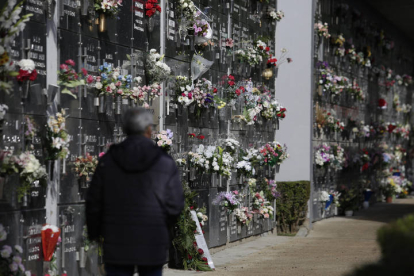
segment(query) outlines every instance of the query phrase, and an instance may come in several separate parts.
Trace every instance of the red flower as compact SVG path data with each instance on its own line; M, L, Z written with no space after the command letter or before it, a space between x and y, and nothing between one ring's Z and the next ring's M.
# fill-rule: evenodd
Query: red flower
M195 133L190 133L188 134L190 138L192 138L196 137Z
M152 9L151 10L147 10L146 13L147 16L150 17L155 13Z
M204 254L204 251L200 248L199 247L198 252L201 256L202 255Z
M202 261L207 262L208 261L206 257L204 257L203 256Z
M243 91L244 92L245 92L245 88L242 86L240 86L239 89Z
M197 138L201 140L202 140L206 137L203 135L198 135Z
M195 208L192 206L190 206L190 210L193 210Z
M146 6L145 8L149 10L153 8L154 7L152 3L148 2L147 1Z
M191 260L192 260L192 256L188 254L188 259Z
M365 163L362 167L362 172L368 169L369 168L369 164L367 163Z
M159 12L161 12L161 8L158 4L156 7L156 10Z
M217 93L218 92L217 88L214 88L213 91L213 93Z
M71 59L69 59L65 61L65 63L71 66L75 66L75 62Z
M240 96L241 92L239 89L236 89L235 92L237 96Z
M277 117L281 117L282 115L279 113L277 113Z
M268 47L265 48L266 51L270 51L270 48Z
M379 99L379 100L378 104L379 102L379 107L384 107L388 104L387 103L384 99Z
M259 46L259 49L262 50L264 49L263 46Z
M235 80L234 76L230 75L229 74L228 78L233 81Z
M29 78L30 81L34 81L37 77L38 73L37 75L37 72L35 68L30 75Z
M60 67L61 70L66 71L68 70L68 66L65 64L61 64Z
M332 113L327 113L328 116L332 115L330 114Z
M235 84L235 82L233 81L228 81L228 83L230 86L234 86Z
M86 69L84 68L81 69L84 76L88 75L88 73Z
M281 115L283 119L284 118L285 118L286 115L284 113Z
M196 246L197 246L197 242L193 242L193 245Z

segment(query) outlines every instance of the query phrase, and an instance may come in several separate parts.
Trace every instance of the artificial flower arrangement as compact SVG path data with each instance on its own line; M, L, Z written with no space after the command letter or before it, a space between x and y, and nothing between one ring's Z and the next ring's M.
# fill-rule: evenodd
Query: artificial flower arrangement
M29 59L23 59L16 63L20 68L18 74L16 78L18 82L22 83L26 81L35 81L37 77L38 74L35 68L35 64L33 60Z
M9 0L2 10L0 10L0 31L1 35L0 40L0 90L10 93L13 89L12 78L18 76L19 74L15 69L15 62L10 58L9 51L12 43L19 34L19 33L23 31L26 25L26 22L30 20L30 17L34 14L28 13L21 16L20 15L23 9L24 0L16 4L16 0Z
M356 101L364 101L365 99L365 95L361 88L360 87L357 83L355 79L352 83L353 84L349 84L347 91Z
M277 10L279 11L272 11L269 13L269 17L273 20L280 22L284 17L285 16L283 11L281 10Z
M94 5L95 11L99 13L100 14L104 14L109 16L112 17L118 14L119 10L122 5L122 0L94 0Z
M146 12L146 16L151 17L155 14L159 14L161 12L161 8L158 2L158 0L148 0L145 5Z
M259 214L265 218L273 218L273 216L274 210L269 201L268 202L264 196L264 195L263 191L258 192L254 193L252 204L253 211L251 212L254 213Z
M149 54L147 58L147 65L146 63L147 71L148 75L152 83L160 83L166 80L170 77L171 73L171 70L169 66L163 62L164 56L165 55L160 55L155 49L151 49Z
M342 122L334 116L331 112L326 112L325 110L324 114L325 118L324 119L325 124L323 125L329 129L330 130L334 132L341 132L344 130L345 126L343 122Z
M252 66L254 66L261 63L263 61L263 57L259 53L254 47L253 47L250 46L245 49L240 49L236 50L235 54L240 62L243 63L247 63Z
M32 117L27 115L26 117L25 115L25 123L24 136L26 141L32 141L38 131L37 126L33 118Z
M331 166L336 170L342 170L344 167L346 159L344 155L345 153L344 149L338 144L331 146L332 151L333 155L334 158L332 159Z
M225 93L226 100L229 106L234 106L236 102L236 101L241 94L245 92L245 88L243 86L237 85L235 81L235 77L231 75L226 75L222 77L223 89L224 95Z
M408 104L403 104L401 108L401 110L404 114L408 114L410 113L412 109L412 105Z
M178 20L179 18L180 27L181 29L186 28L192 28L194 22L196 18L199 14L199 12L193 1L189 0L179 0L177 9L176 10Z
M263 159L262 156L258 150L254 148L249 148L244 151L240 148L239 160L237 164L236 165L237 173L240 177L242 175L246 177L250 177L254 175L255 173L254 165L259 163Z
M2 152L1 155L2 162L1 171L1 175L8 175L16 173L19 174L20 181L20 185L21 186L17 187L18 201L20 201L25 196L26 196L32 185L35 181L39 181L39 185L45 185L46 181L47 175L45 167L41 165L39 161L34 155L29 152L24 152L19 155L13 155L12 152Z
M413 81L412 76L408 75L404 74L406 75L403 75L403 82L405 86L407 86L411 85Z
M204 145L200 145L195 152L188 152L190 166L197 168L199 171L209 173L217 173L224 176L231 177L231 172L232 166L234 159L229 152L224 151L221 147L211 146L204 147Z
M147 102L147 100L151 101L161 96L162 95L161 91L161 87L159 83L154 83L150 85L146 85L140 86L141 79L140 77L136 77L134 82L134 86L132 89L130 94L125 94L125 96L132 99L140 105L140 106L144 106L145 108L149 108L149 106Z
M133 92L130 92L133 80L131 75L121 75L121 68L118 67L113 69L111 64L105 62L104 64L99 67L99 76L96 76L94 80L95 81L94 85L93 85L96 91L96 96L106 95L110 95L115 96L115 95L126 96L131 94ZM87 82L92 83L89 79Z
M248 207L238 207L240 208L236 208L233 213L237 220L238 221L242 224L247 225L249 225L253 218L253 216L251 212L249 211Z
M323 203L327 202L331 200L330 194L326 191L321 191L319 195L319 201Z
M398 85L402 86L404 84L403 79L400 75L396 75L394 80L395 80Z
M30 271L26 271L26 270L23 264L23 248L19 245L15 245L13 249L10 245L4 245L0 251L0 275L15 276L19 276L30 275ZM0 230L5 232L2 224L0 224Z
M400 101L399 95L398 94L394 94L393 101L393 108L396 109L397 112L403 111L402 110L400 106L401 102Z
M206 37L208 34L210 28L211 30L209 23L204 19L196 19L194 22L193 29L194 27L194 35L200 37Z
M285 159L289 158L289 154L287 152L287 147L285 144L282 148L282 146L279 142L275 141L268 143L259 149L260 154L262 155L262 159L263 163L271 166L280 165Z
M89 75L86 69L82 68L82 72L77 74L74 69L75 63L72 59L68 59L64 63L60 65L60 69L58 72L58 85L62 85L64 88L60 92L64 94L68 94L72 96L76 99L77 97L67 88L72 88L77 87L81 85L85 85L85 83L91 84L94 80L93 76Z
M262 56L263 59L269 58L271 56L270 49L266 42L270 39L265 37L260 37L260 38L253 41L253 47L257 54L261 56Z
M229 153L229 154L233 156L236 152L239 147L240 147L240 143L236 140L231 138L228 138L224 140L224 150Z
M52 115L48 117L46 129L46 138L45 136L46 143L46 147L48 155L47 158L49 160L56 160L60 158L64 159L68 156L69 152L68 146L69 144L70 138L65 128L66 119L64 109L60 114L59 112L54 116Z
M98 158L95 156L91 156L88 152L85 157L81 156L77 157L75 161L73 162L74 168L74 170L78 178L86 178L86 181L89 181L90 177L95 171L96 168L98 164Z
M193 96L195 103L196 107L203 108L207 108L211 106L214 106L214 96L217 92L217 88L213 87L212 83L208 80L204 78L197 80L197 82L195 85L192 96Z
M184 208L177 221L175 235L172 241L174 248L181 253L183 266L185 270L191 269L199 271L210 271L211 269L208 264L208 260L204 255L204 251L198 247L194 233L201 234L205 233L198 233L198 229L196 224L191 215L190 211L195 210L200 210L197 213L197 217L201 225L200 219L204 223L208 218L204 214L203 209L197 209L197 204L195 199L198 195L195 191L191 191L186 182L183 182L183 187L185 199L185 203Z
M319 37L323 37L327 39L328 39L332 36L329 34L328 23L323 23L325 24L320 23L316 23L314 26L314 28L317 32L319 36Z
M228 54L231 54L232 52L232 50L234 46L234 40L231 38L226 38L224 42L224 45L226 49Z
M165 129L167 130L163 130L158 134L156 136L155 141L157 145L158 146L162 148L163 150L167 152L170 151L172 143L173 136L173 132L169 129Z
M190 79L188 77L179 75L175 77L175 101L185 106L189 106L193 101L192 92L192 83Z
M328 168L335 157L334 156L330 151L332 149L325 143L324 143L317 148L316 147L315 158L315 163L318 169L319 168Z
M277 190L277 185L275 181L270 179L264 178L258 180L257 183L258 188L262 190L265 198L269 200L270 201L272 201L281 197L281 195Z
M229 192L221 192L217 194L212 203L215 205L219 205L223 206L227 209L228 213L229 214L236 210L240 204L240 203L237 197L238 195L238 191L233 191Z

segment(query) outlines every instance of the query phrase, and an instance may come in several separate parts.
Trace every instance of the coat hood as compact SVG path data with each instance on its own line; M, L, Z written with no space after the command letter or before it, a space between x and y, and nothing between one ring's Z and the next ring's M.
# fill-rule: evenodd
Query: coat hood
M129 136L126 140L119 144L113 145L110 149L110 153L115 163L119 166L124 170L128 172L138 172L143 171L148 169L160 158L163 153L161 149L155 145L153 141L143 136Z

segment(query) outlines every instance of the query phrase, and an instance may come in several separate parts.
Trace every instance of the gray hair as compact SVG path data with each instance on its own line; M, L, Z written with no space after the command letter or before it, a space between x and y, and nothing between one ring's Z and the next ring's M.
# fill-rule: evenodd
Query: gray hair
M147 127L153 124L153 117L149 110L139 107L135 108L132 108L127 110L124 115L123 122L123 132L127 134L128 135L141 135L146 131Z

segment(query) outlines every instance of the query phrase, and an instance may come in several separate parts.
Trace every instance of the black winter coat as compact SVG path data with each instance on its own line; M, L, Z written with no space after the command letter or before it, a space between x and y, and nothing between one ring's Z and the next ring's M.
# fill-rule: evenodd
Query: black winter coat
M154 144L151 140L141 136L130 136L122 143L112 146L107 153L100 159L87 194L86 205L86 215L89 238L96 241L101 235L104 240L104 262L109 264L132 265L160 265L166 262L168 249L170 242L168 228L168 224L181 213L184 206L184 197L179 175L177 168L173 159Z

